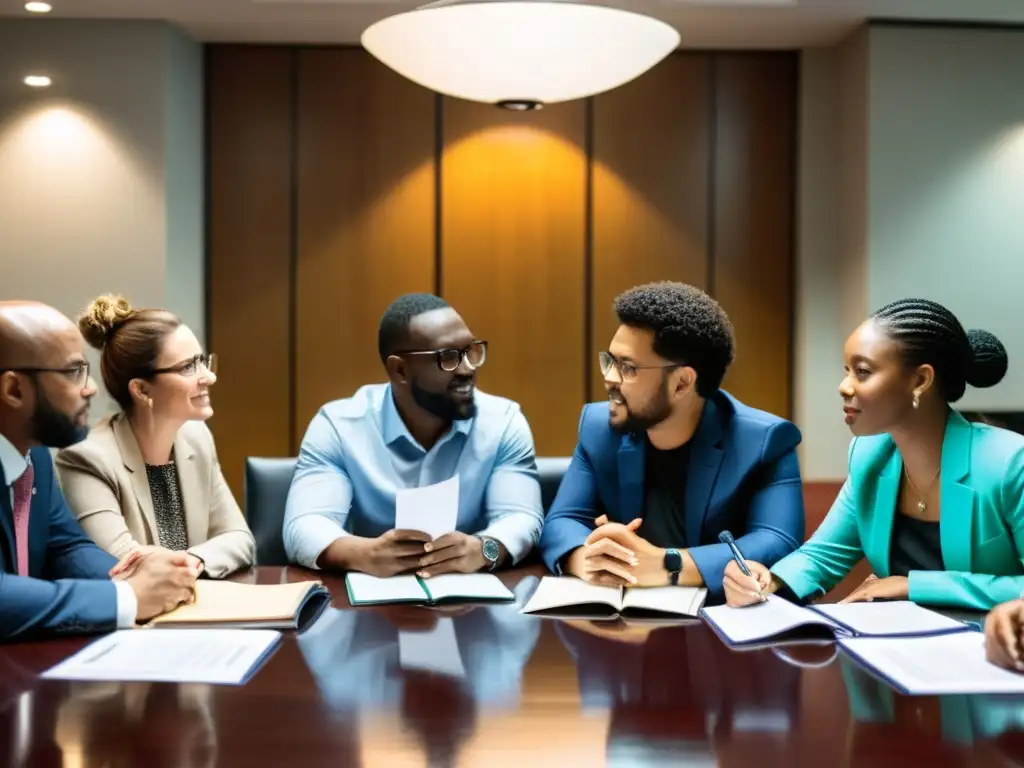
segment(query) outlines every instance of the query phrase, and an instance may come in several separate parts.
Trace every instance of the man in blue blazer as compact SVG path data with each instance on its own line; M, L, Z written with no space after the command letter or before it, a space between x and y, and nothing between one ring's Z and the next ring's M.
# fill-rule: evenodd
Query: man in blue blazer
M83 339L70 320L53 308L30 302L0 302L0 641L49 634L81 634L108 631L149 619L191 598L195 577L185 554L151 549L113 580L109 573L119 563L85 536L60 492L48 447L63 448L86 436L89 404L96 391L83 350Z
M687 284L665 282L636 287L616 298L615 309L621 325L600 361L610 401L586 405L580 418L577 449L544 525L540 546L546 564L553 572L573 574L595 584L637 586L687 585L708 587L710 600L721 600L723 570L733 554L717 537L730 530L745 558L775 562L798 547L804 536L803 496L796 448L802 438L795 424L744 405L719 388L735 353L731 323L721 307L705 293Z

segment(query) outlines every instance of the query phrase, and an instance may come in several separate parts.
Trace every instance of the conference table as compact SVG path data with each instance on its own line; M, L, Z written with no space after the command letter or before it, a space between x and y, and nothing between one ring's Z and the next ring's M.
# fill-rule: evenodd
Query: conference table
M89 639L65 639L0 646L0 765L9 766L380 766L623 766L716 765L746 768L773 766L1024 766L1024 696L905 697L868 674L830 645L731 651L700 621L676 624L564 621L522 615L518 609L544 571L534 566L505 572L500 577L517 596L517 604L449 606L439 609L406 605L352 609L342 579L291 567L260 567L234 578L252 583L278 583L322 578L334 600L303 633L291 633L248 683L242 686L88 683L40 680L40 673L83 647Z

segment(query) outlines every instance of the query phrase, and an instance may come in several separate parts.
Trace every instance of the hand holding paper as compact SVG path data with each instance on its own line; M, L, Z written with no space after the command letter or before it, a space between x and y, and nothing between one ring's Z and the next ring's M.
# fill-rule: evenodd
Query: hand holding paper
M395 528L408 530L421 531L429 535L433 540L456 529L459 504L459 479L457 475L448 480L425 487L402 489L397 492L396 503Z

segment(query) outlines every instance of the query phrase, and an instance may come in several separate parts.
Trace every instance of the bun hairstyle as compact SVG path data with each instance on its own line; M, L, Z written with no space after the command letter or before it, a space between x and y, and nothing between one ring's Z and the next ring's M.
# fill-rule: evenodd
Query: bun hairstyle
M151 377L165 339L181 325L180 319L174 314L162 309L134 309L126 299L118 295L106 294L95 299L78 319L79 330L90 345L101 351L101 372L105 387L125 412L131 412L133 401L129 386L132 379Z
M97 350L102 350L107 344L116 329L131 317L134 311L128 301L121 296L111 295L104 295L95 299L78 319L78 327L86 341Z
M982 330L965 331L955 315L938 303L923 299L904 299L889 304L875 312L872 318L883 327L892 339L902 346L906 364L912 367L927 364L934 368L939 392L948 403L956 402L963 396L967 384L980 388L992 387L1004 379L1008 366L1008 357L1005 347L993 334Z

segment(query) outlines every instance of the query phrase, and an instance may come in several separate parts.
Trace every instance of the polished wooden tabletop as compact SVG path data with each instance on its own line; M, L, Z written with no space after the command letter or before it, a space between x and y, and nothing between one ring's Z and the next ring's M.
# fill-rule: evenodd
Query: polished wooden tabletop
M902 697L827 646L804 648L797 658L776 650L731 652L700 622L671 626L559 621L520 615L515 605L460 606L438 610L420 607L350 609L341 579L326 577L335 604L301 635L291 634L249 683L242 687L154 684L88 684L38 680L38 674L82 647L88 640L64 640L0 646L0 765L81 767L260 766L601 766L721 765L748 768L771 766L1024 766L1024 696ZM240 578L251 582L272 583L322 577L298 568L259 568ZM529 594L542 571L530 567L501 576L520 599Z

